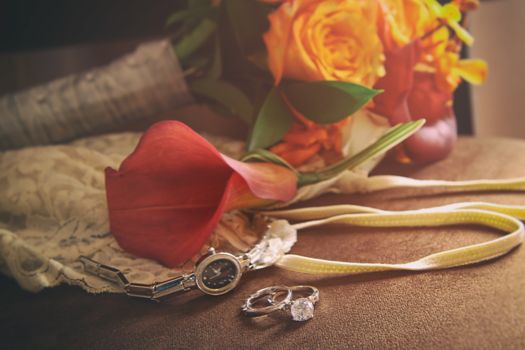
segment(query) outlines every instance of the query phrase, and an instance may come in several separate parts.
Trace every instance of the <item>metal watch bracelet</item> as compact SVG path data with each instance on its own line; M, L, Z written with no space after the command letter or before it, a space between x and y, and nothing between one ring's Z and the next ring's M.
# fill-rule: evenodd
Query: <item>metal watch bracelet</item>
M116 268L108 265L102 264L86 256L81 256L79 259L84 266L85 271L119 285L128 296L156 300L169 295L183 293L194 289L198 289L207 294L214 295L219 295L224 294L235 288L244 272L254 269L255 266L251 265L248 255L237 256L227 253L217 253L211 247L207 254L202 257L197 263L193 272L185 274L163 281L150 284L133 283L128 280L123 272ZM220 272L210 277L223 278L214 282L212 278L208 278L210 268L214 272ZM225 274L221 272L221 264L225 266L228 270Z

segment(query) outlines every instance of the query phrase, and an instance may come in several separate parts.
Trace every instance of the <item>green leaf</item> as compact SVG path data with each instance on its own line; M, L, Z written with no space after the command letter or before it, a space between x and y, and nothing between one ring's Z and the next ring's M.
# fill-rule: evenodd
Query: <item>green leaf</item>
M267 9L256 1L238 0L223 0L229 20L238 46L242 54L246 55L253 52L264 50L264 44L262 40L262 35L266 30L268 25L267 18Z
M400 143L413 134L423 126L425 122L424 118L419 120L397 125L392 128L374 143L355 155L351 157L344 159L337 163L318 172L300 173L298 182L300 186L316 183L330 179L338 175L346 170L354 168L377 155L385 153Z
M249 55L245 58L259 69L266 72L269 72L268 60L267 53L263 51L259 52L257 52Z
M179 41L174 45L174 50L179 60L183 61L193 54L197 50L201 47L216 30L217 25L215 21L207 18L205 18L187 35L185 36Z
M187 63L188 68L193 68L196 70L200 70L206 67L210 64L210 59L206 57L195 57L193 58L188 60Z
M258 114L248 145L248 150L251 151L260 148L266 148L280 141L284 135L290 128L293 122L293 117L281 95L279 89L274 87L267 96Z
M186 20L190 17L191 11L189 10L183 10L174 13L167 18L165 25L166 29L167 28L173 25Z
M246 153L240 160L244 162L257 161L268 162L283 166L292 170L297 173L297 170L290 164L285 160L277 155L265 149L260 148L253 151Z
M207 7L200 7L198 8L190 9L178 11L169 16L166 22L165 26L170 27L181 22L185 22L197 19L201 19L207 15L213 13L213 8Z
M216 35L214 49L213 60L210 67L209 71L207 73L207 77L214 79L218 79L221 77L222 73L222 57L221 52L220 41L218 35Z
M294 107L302 114L309 119L319 124L331 124L339 121L351 115L365 105L375 96L382 91L372 89L352 83L336 81L327 81L299 82L296 81L285 84L284 89L286 96L293 107Z
M196 94L212 100L224 106L233 114L239 117L249 125L251 125L253 113L253 108L251 102L241 90L232 84L225 81L208 78L201 78L190 83L190 90Z

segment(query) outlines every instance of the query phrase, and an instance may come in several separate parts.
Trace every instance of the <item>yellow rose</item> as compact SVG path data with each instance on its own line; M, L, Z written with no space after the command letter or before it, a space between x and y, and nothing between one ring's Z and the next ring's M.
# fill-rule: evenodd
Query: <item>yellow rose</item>
M383 47L377 32L376 22L378 9L376 0L290 0L284 2L273 12L269 15L270 27L268 32L263 35L268 52L268 63L277 85L283 77L301 80L334 80L351 82L371 87L385 73Z

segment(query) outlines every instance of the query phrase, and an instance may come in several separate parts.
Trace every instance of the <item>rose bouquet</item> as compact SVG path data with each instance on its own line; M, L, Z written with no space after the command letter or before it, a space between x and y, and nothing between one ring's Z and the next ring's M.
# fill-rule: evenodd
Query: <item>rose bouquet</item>
M453 146L456 132L452 103L452 94L462 79L478 84L485 79L487 69L484 61L459 58L462 44L472 45L473 39L464 28L466 21L465 13L475 8L478 2L470 0L455 0L442 6L436 0L310 1L250 1L235 0L218 2L188 1L188 8L171 16L168 21L169 26L179 24L177 35L183 35L175 45L175 50L189 74L187 78L194 95L206 101L213 101L233 115L238 116L251 129L247 149L267 148L294 165L301 165L317 154L330 163L344 155L344 135L351 115L360 110L374 113L387 119L391 125L423 118L427 120L426 127L405 143L403 148L409 158L421 162L435 161L446 156Z
M330 191L347 192L359 167L365 175L387 151L397 146L396 157L403 161L428 162L441 159L449 153L456 139L456 127L452 104L453 93L461 80L480 84L487 74L484 61L459 58L462 44L472 45L473 39L465 29L465 13L478 5L474 0L455 0L443 6L434 0L292 0L274 1L228 0L219 1L187 0L187 8L168 17L168 25L175 27L174 49L186 72L186 79L194 96L226 114L239 117L248 131L245 156L236 160L221 154L208 142L183 124L171 121L156 124L146 132L136 149L122 164L119 170L107 169L106 181L111 230L123 248L138 255L158 260L169 266L177 265L196 254L212 232L224 211L281 205Z

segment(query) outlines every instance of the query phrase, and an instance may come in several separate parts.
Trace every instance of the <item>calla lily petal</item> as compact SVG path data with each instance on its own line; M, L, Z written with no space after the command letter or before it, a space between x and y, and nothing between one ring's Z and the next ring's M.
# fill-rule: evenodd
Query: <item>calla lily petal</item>
M144 134L135 151L123 161L118 171L106 168L106 187L111 231L122 248L136 255L157 260L170 267L183 263L199 252L225 211L233 207L240 208L270 201L292 199L296 190L296 176L291 170L270 163L242 163L222 155L207 141L184 124L174 121L164 121L154 125Z
M293 197L297 191L295 185L297 178L294 172L287 168L271 163L246 163L232 159L226 156L222 155L223 158L230 167L245 180L251 192L257 197L263 199L286 201ZM283 183L288 185L283 187Z

